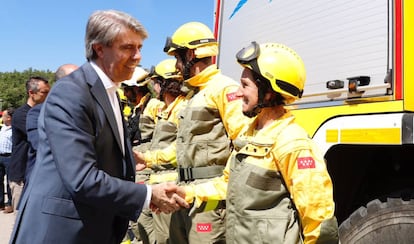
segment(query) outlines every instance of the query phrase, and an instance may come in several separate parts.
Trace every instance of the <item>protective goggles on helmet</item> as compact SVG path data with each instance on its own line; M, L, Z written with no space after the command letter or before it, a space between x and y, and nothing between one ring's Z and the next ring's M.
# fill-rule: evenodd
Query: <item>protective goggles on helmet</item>
M180 46L176 44L173 42L171 37L167 37L167 39L163 50L164 52L168 52L171 48L176 49L183 49L187 47L183 46ZM212 38L203 38L205 39L201 39L188 42L189 47L190 46L195 46L210 43L217 43L216 39Z
M258 63L258 59L260 55L260 47L258 43L254 41L249 45L249 46L244 48L239 51L236 55L237 62L241 64L241 65L245 65L250 66L251 70L263 77L267 79L271 84L273 80L271 80L264 75L260 70L259 64ZM303 91L288 82L281 80L275 78L275 82L278 87L282 90L292 95L300 98L302 95Z
M155 70L155 66L151 66L149 73L149 75L148 76L152 78L152 77L157 76L158 76L158 75Z
M260 69L257 62L257 58L259 57L260 53L260 47L258 43L254 41L249 45L249 46L244 48L239 51L236 55L237 62L243 65L249 65L254 72L261 75Z
M179 72L178 71L170 72L165 72L162 74L160 74L156 72L156 68L155 66L151 66L151 67L148 77L152 78L161 77L165 79L168 79L168 77L178 76L179 74Z
M185 48L176 44L172 41L171 37L167 37L165 45L163 51L168 53L171 48L178 49L182 49Z

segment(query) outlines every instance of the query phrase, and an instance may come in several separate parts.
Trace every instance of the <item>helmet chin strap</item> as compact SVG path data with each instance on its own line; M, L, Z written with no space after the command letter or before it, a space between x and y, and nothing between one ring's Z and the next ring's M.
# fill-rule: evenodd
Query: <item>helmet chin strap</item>
M186 80L190 78L191 78L191 76L190 71L194 64L198 62L199 61L201 60L198 58L193 58L193 59L186 63L184 67L183 78Z
M285 103L283 103L283 98L280 96L276 99L271 100L266 102L264 101L265 97L266 91L268 91L268 85L260 80L261 79L256 79L256 83L258 87L258 102L254 107L254 108L249 111L243 112L244 115L250 118L254 117L260 113L262 109L262 108L269 107L273 107L277 105L281 105Z
M262 108L261 108L259 104L257 104L252 110L243 112L244 115L250 118L252 118L259 114L260 113Z
M183 70L182 75L185 81L186 80L192 77L190 71L194 64L201 60L198 58L194 58L191 60L187 62L187 56L186 58L187 51L188 49L181 49L177 51L177 53L180 57L180 58L184 64L185 63Z
M263 107L266 107L266 105L264 102L264 98L265 94L264 89L265 87L262 82L258 79L256 79L256 83L258 87L258 102L254 107L254 108L249 111L243 112L244 115L250 118L254 117L260 113Z

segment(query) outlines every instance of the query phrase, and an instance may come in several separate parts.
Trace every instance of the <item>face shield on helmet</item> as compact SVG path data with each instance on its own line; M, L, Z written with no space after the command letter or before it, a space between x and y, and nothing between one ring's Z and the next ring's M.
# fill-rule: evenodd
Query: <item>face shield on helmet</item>
M252 42L250 46L242 49L237 53L236 57L238 63L264 78L270 83L272 89L277 93L281 94L284 99L285 104L289 104L302 97L306 74L306 73L303 61L296 52L283 44L273 43L257 44L256 42Z

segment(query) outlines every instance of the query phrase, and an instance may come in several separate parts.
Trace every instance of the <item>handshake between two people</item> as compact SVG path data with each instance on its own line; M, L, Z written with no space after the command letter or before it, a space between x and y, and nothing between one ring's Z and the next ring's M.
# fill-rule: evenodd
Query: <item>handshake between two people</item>
M175 183L169 182L167 183L163 183L159 184L151 185L152 189L152 194L150 207L153 212L158 213L171 213L176 211L182 208L190 208L189 204L185 201L185 191L183 187L177 186ZM146 168L147 166L145 162L144 157L142 153L134 150L133 152L134 158L136 162L136 170L140 171Z
M190 208L189 204L185 201L185 191L183 187L177 186L175 183L169 182L168 183L164 183L151 185L152 191L151 201L150 206L151 210L157 214L162 212L168 214L176 211L182 208Z

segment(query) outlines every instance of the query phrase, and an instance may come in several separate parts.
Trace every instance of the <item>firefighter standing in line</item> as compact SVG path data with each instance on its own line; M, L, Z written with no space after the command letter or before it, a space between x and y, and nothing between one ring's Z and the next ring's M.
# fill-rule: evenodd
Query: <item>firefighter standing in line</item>
M125 96L130 106L132 106L131 113L127 121L127 125L128 135L131 141L133 147L139 146L145 148L145 146L152 138L154 128L157 121L157 113L166 105L156 98L153 98L149 88L149 81L148 77L149 73L144 69L140 67L136 67L131 79L122 82L121 85ZM130 222L130 229L124 239L124 241L131 239L135 236L137 239L148 240L148 243L155 243L155 238L153 233L152 220L152 214L150 210L143 210L137 222ZM148 183L149 177L152 171L150 168L136 172L136 182L141 183Z
M132 146L136 146L143 143L150 141L156 121L156 115L160 108L164 107L164 103L155 98L151 99L152 95L148 87L149 79L146 79L148 75L147 71L140 67L136 67L132 78L121 83L124 93L127 98L128 102L133 108L127 122L128 135L131 140Z
M241 100L235 96L238 86L237 82L222 74L216 65L212 63L212 57L218 55L218 44L211 31L206 25L198 22L189 22L179 27L167 41L164 51L173 56L177 59L177 68L182 74L186 84L193 89L194 95L190 98L186 107L180 114L176 143L176 158L180 185L193 184L221 175L231 151L231 140L235 139L243 126L245 118L241 111ZM193 218L190 218L188 208L172 213L170 229L170 243L225 243L225 205L213 211L199 214Z
M304 129L294 122L294 116L283 106L293 102L302 96L306 74L304 65L300 57L291 49L281 44L273 43L258 44L254 42L237 53L237 61L244 68L240 80L241 84L237 96L242 98L243 113L249 117L254 117L251 123L245 127L240 135L234 142L235 147L222 176L196 186L186 186L186 199L190 202L195 201L192 214L206 210L205 206L212 208L222 199L226 199L227 213L226 222L226 239L228 243L338 243L337 223L334 213L334 206L332 182L328 173L323 156L315 144L308 136Z
M160 86L160 91L159 98L167 105L158 115L158 121L155 127L153 137L147 151L140 151L145 154L141 156L145 158L146 167L153 169L153 172L150 177L149 184L154 184L164 182L176 182L178 177L175 160L171 162L158 163L157 158L157 154L176 140L178 119L179 112L186 106L187 102L186 94L182 88L183 81L175 66L177 60L173 59L167 59L162 61L150 72L152 81ZM157 244L166 244L169 237L169 229L171 214L161 213L153 216L153 224L155 240ZM134 150L139 150L139 148L134 148Z
M241 100L235 96L238 87L238 83L230 78L223 75L216 65L212 63L212 57L218 55L218 44L209 28L204 24L197 22L189 22L179 27L167 42L164 50L167 54L175 56L177 62L176 66L182 75L186 86L193 90L189 91L194 94L188 101L187 106L180 112L177 133L176 143L172 143L163 154L156 159L160 162L166 159L176 158L178 178L180 185L193 184L221 175L231 151L231 140L236 138L246 120L241 111ZM200 214L190 218L188 209L180 210L172 214L170 229L170 243L225 243L225 205L213 211Z

